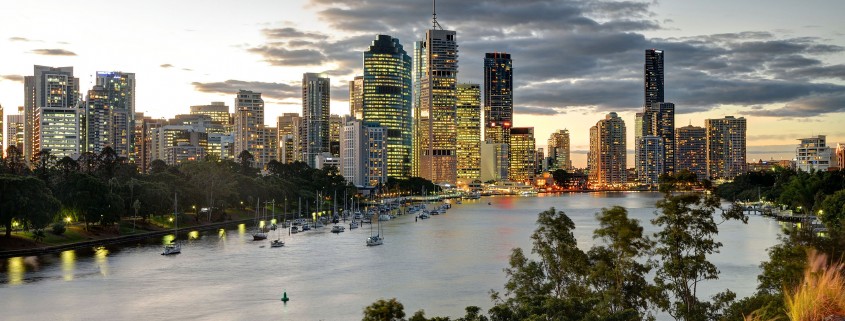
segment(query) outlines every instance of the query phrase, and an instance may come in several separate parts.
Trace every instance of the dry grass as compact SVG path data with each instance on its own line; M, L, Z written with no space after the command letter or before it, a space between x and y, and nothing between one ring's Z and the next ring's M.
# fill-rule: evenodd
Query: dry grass
M842 274L845 266L841 262L829 264L826 255L812 251L808 256L808 265L804 273L803 283L792 291L785 291L786 314L793 321L819 321L842 320L845 315L845 279Z

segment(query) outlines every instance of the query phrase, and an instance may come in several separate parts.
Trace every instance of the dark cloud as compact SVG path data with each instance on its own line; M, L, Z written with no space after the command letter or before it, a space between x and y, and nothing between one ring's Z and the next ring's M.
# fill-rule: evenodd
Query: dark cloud
M538 107L521 106L517 106L513 108L515 114L528 115L539 115L544 116L553 115L557 115L558 111L552 108Z
M7 40L14 42L30 42L34 40L32 40L27 38L21 37L11 37Z
M524 107L515 108L517 113L549 115L575 110L612 111L630 111L642 108L642 74L644 50L650 48L664 49L666 54L666 100L675 102L679 114L708 111L721 105L740 105L746 115L781 117L806 117L842 112L845 87L825 81L845 79L845 65L829 65L822 58L845 53L845 48L825 43L824 39L808 37L786 37L763 31L745 31L678 38L647 38L643 32L662 28L661 23L652 11L653 1L618 1L584 0L577 1L531 0L520 1L502 0L476 1L440 0L437 18L443 28L457 31L460 63L459 82L481 82L484 52L510 52L514 60L515 103ZM426 29L431 28L431 7L414 0L311 0L309 6L318 10L318 18L331 28L348 36L330 36L325 32L301 30L293 27L264 29L265 43L247 48L273 66L334 66L332 70L322 70L331 76L344 79L361 72L361 54L377 34L388 34L399 39L410 55L415 41L422 39ZM770 103L783 108L761 107ZM332 94L337 99L347 99L342 95Z
M30 52L32 53L40 55L55 56L76 56L76 53L63 49L35 49Z
M300 84L290 85L291 84L250 81L232 80L227 80L223 82L212 82L208 83L196 82L191 82L195 90L200 92L230 95L234 95L240 90L247 90L262 93L262 97L266 99L282 100L292 98L301 98L301 88Z
M0 75L0 80L3 80L17 82L23 82L24 80L24 76L18 75Z
M175 67L171 64L167 63L163 64L161 64L160 67L163 68L171 68Z

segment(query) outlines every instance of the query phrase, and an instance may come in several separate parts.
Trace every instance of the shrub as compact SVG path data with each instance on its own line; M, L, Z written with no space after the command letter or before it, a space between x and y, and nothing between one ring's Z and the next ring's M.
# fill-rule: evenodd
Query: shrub
M56 235L61 235L66 231L66 227L65 224L57 222L58 223L54 223L51 228L51 232Z

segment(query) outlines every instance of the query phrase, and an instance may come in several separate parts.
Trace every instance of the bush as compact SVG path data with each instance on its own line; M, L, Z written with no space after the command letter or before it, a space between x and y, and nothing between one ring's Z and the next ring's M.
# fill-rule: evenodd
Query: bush
M61 235L66 231L66 227L65 224L58 222L56 223L54 223L51 228L51 232L56 235Z

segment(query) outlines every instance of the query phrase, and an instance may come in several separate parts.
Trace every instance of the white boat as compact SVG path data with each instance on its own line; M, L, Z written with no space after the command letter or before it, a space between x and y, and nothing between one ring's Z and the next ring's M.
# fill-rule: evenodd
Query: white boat
M429 219L430 217L427 211L424 210L419 216L420 219Z
M366 243L367 246L373 246L382 245L383 243L383 238L378 235L374 235L376 236L371 236L367 238Z
M267 234L264 228L260 227L261 222L259 218L259 213L260 213L259 209L260 205L260 198L256 204L255 226L256 230L252 233L254 239L252 240L256 241L263 240L267 239Z
M273 240L271 243L271 248L283 247L284 246L284 242L278 239L277 240Z
M292 226L290 232L290 233L295 234L299 233L299 228L296 226Z
M359 224L355 221L353 220L350 224L349 228L351 229L355 229L359 227Z
M344 227L340 225L334 225L331 230L332 233L340 233L345 231L345 227Z
M391 216L388 214L380 214L378 220L381 221L387 221L391 219Z
M178 220L177 205L177 201L176 194L174 194L174 239L169 243L164 246L163 251L160 255L170 255L177 254L181 253L181 245L178 241Z

